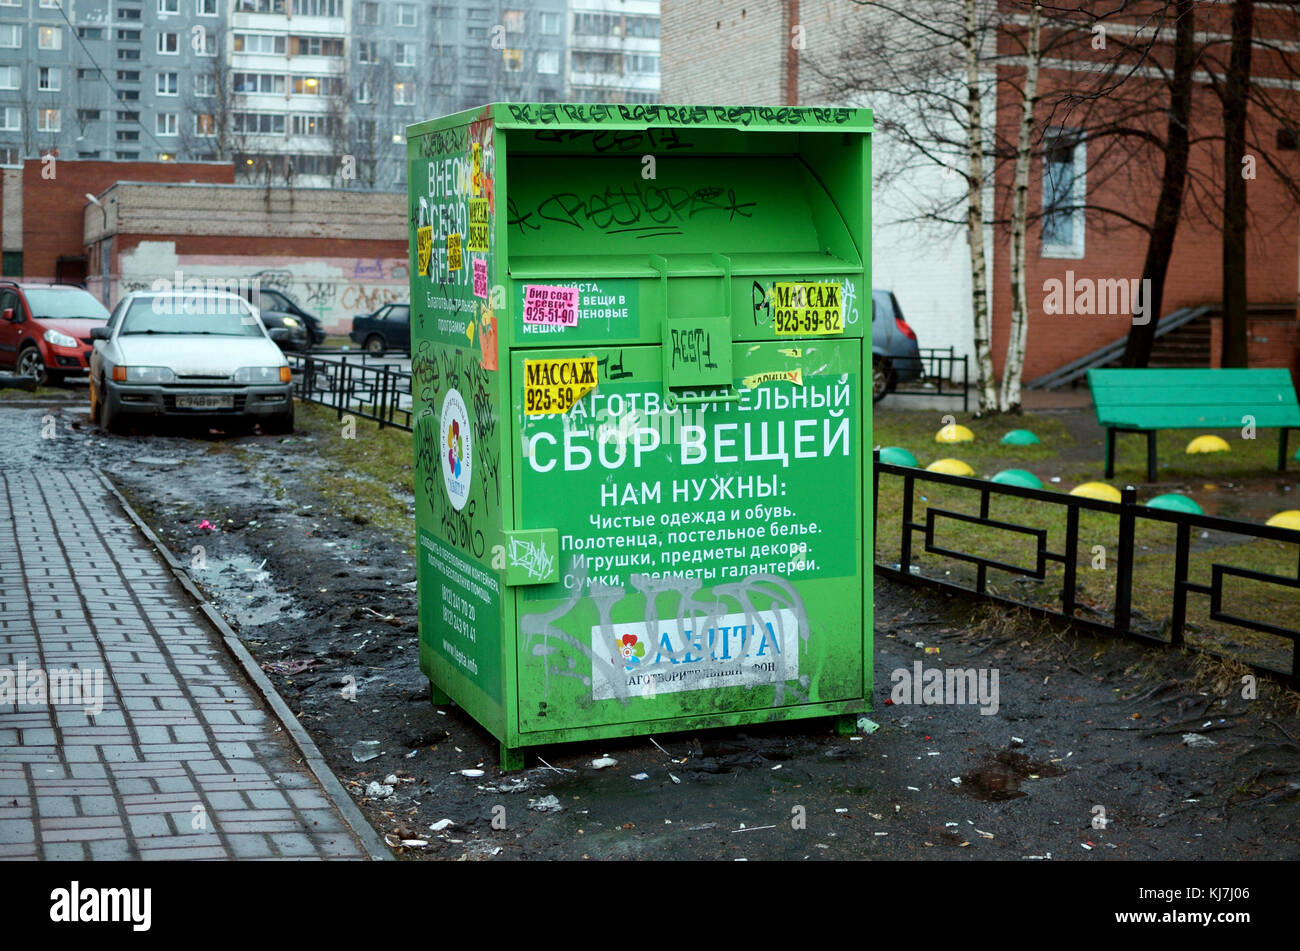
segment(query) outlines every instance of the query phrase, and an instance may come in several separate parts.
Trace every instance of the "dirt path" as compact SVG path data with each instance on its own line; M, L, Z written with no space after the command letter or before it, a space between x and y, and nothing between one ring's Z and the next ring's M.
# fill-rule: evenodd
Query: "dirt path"
M966 602L882 581L876 587L877 697L889 698L894 671L943 667L998 673L998 712L983 716L976 705L877 704L878 731L857 739L835 736L825 722L659 736L546 748L524 773L502 775L496 768L496 743L457 707L432 708L416 657L414 569L404 543L334 512L312 485L323 464L311 439L274 440L255 436L209 441L162 435L113 439L93 429L81 405L0 407L0 444L19 447L0 463L7 469L100 464L226 614L380 833L429 843L400 849L403 857L456 859L615 858L830 858L1173 859L1300 858L1300 717L1266 690L1255 700L1194 689L1191 661L1116 641L1055 636L1032 624L1020 626ZM364 798L367 783L396 776L392 796ZM361 741L378 741L381 755L362 764L352 754ZM39 439L43 417L56 417L57 438ZM607 770L590 767L602 753L619 761ZM1200 734L1214 743L1189 747L1186 733ZM247 464L228 447L250 445ZM435 833L429 825L448 818L453 824Z

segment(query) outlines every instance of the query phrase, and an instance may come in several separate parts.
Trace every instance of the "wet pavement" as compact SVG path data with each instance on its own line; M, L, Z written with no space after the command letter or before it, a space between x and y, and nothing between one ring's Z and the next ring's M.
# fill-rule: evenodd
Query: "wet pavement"
M323 788L293 743L202 613L96 475L86 467L0 470L0 679L11 695L0 699L0 857L84 860L270 858L358 859L369 854L339 809L338 787Z
M226 616L374 826L401 857L473 860L558 858L937 859L991 858L1025 860L1300 858L1300 723L1293 694L1262 685L1258 698L1247 699L1234 681L1216 683L1192 658L1115 640L1076 636L959 599L882 581L875 586L877 704L857 736L839 736L823 721L632 738L552 747L530 754L526 771L501 774L495 741L455 705L433 707L417 667L414 570L406 539L392 538L318 492L323 434L300 433L291 438L151 435L112 439L93 428L80 401L0 408L0 469L101 466ZM997 712L890 689L919 666L999 675Z

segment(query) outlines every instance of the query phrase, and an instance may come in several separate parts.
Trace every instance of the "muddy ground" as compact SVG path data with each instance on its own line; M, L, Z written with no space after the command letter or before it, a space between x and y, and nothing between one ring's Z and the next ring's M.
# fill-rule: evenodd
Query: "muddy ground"
M1225 676L1219 689L1193 685L1206 670L1188 657L1114 640L1063 633L952 597L883 581L876 584L876 732L838 737L826 721L606 741L542 749L519 774L498 771L496 742L456 706L433 707L418 667L413 563L403 541L336 514L312 485L323 464L310 437L155 434L113 438L93 427L82 393L63 399L0 398L0 466L7 468L102 467L231 621L380 834L428 845L398 847L401 857L461 860L565 858L1180 860L1300 857L1300 723L1292 694L1266 687L1251 701ZM997 669L1000 707L990 716L975 707L887 703L894 670L928 667ZM398 779L392 796L367 799L364 787L392 775ZM352 752L361 741L378 741L380 756L363 763ZM597 771L591 762L604 755L618 763Z

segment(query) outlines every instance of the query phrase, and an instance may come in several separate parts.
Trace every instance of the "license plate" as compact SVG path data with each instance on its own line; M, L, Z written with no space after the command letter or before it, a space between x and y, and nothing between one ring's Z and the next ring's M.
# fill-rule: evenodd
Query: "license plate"
M233 395L182 395L176 397L175 407L185 409L201 409L205 410L228 409L233 409L234 403Z

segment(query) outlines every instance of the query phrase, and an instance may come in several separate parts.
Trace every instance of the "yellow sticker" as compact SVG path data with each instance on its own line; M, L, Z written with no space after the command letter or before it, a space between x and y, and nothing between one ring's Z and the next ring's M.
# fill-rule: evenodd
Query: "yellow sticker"
M432 226L424 226L417 228L417 241L418 273L422 275L428 275L432 249Z
M562 414L568 412L574 404L598 384L597 358L593 357L535 360L524 360L525 385L524 390L524 407L526 415Z
M802 358L802 348L782 348L777 351L780 354L793 358Z
M459 232L447 235L448 270L453 271L462 269L462 236Z
M472 162L471 183L473 196L477 197L482 194L482 144L477 142L472 144L471 151Z
M791 282L774 284L771 298L774 304L774 329L777 336L804 335L815 336L844 334L844 327L842 309L841 284L833 282Z
M745 377L742 382L746 388L752 389L764 383L788 381L798 386L803 386L802 369L781 371L770 371Z
M469 251L485 252L489 250L489 204L487 198L470 198L469 203L469 226L468 241L466 247Z

